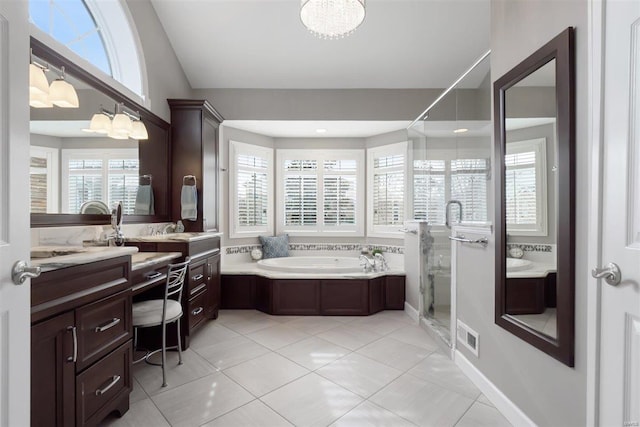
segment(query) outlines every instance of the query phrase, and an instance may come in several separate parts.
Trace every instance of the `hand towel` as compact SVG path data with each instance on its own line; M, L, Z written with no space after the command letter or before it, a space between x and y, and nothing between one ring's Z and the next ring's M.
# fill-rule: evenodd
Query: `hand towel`
M134 210L134 214L139 215L154 215L154 200L153 191L151 185L139 185L137 191Z
M195 221L197 218L197 190L195 185L183 185L181 192L181 216L183 220L188 220Z

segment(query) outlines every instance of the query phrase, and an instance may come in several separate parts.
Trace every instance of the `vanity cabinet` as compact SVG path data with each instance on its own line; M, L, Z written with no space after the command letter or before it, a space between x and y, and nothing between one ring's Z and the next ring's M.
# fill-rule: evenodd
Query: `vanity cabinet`
M225 119L205 100L169 99L171 114L172 166L172 198L173 202L172 215L174 221L181 220L181 194L183 182L183 177L191 175L196 178L197 198L197 218L194 222L189 220L183 221L186 232L214 231L218 229L218 132L220 124Z
M217 319L220 306L220 236L214 236L193 240L156 240L151 242L130 241L127 245L137 246L141 252L145 251L156 252L180 252L183 256L173 262L182 262L188 255L191 259L182 296L182 302L184 317L181 322L181 331L182 345L184 349L188 348L191 336L210 319ZM172 332L168 332L167 337L169 346L175 345Z
M129 409L129 395L132 389L131 367L132 353L132 325L131 292L129 288L130 256L121 257L70 267L43 273L40 277L32 280L31 333L31 425L36 426L73 426L96 425L113 410L123 414Z

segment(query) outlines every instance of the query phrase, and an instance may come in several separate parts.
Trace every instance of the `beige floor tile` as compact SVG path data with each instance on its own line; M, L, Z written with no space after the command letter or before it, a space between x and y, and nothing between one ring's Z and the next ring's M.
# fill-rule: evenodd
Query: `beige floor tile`
M245 335L271 327L278 325L281 323L266 317L258 317L260 318L238 320L231 323L225 323L224 326L240 334Z
M152 399L147 398L130 404L130 409L125 413L123 417L119 418L114 414L109 415L103 422L99 424L102 427L146 427L150 426L159 427L169 427L169 423L167 421L151 400Z
M357 353L365 356L387 365L403 371L409 370L432 352L427 349L398 341L392 338L385 337L358 350Z
M224 415L202 426L203 427L290 427L294 426L259 400L255 400Z
M314 336L284 347L277 350L278 353L306 368L310 370L315 370L351 352L349 350Z
M456 427L510 427L511 425L508 421L498 410L493 407L476 402L471 407L464 415L456 425Z
M316 371L316 373L349 390L365 398L370 396L401 375L402 371L387 366L356 353L353 353L335 361Z
M381 335L386 335L400 328L407 326L407 323L379 315L373 315L371 316L361 317L350 324L375 333Z
M438 345L430 335L422 328L418 326L407 326L395 330L386 336L405 343L413 345L434 351L438 349Z
M399 321L411 325L416 325L416 321L409 316L404 310L386 310L376 314L376 316L380 316L380 317Z
M269 352L270 350L243 336L241 336L194 350L209 362L219 369L226 369Z
M328 316L307 316L288 322L286 326L292 327L308 334L313 335L323 332L342 325L343 323Z
M473 400L454 392L436 385L419 379L410 375L404 374L368 400L420 426L437 426L442 427L453 426L462 416L473 403Z
M494 407L496 406L488 399L486 395L482 394L476 399L477 402L482 403L489 406Z
M233 338L239 337L241 335L217 322L208 322L205 326L200 329L197 333L193 335L190 341L190 349L196 349L208 346L214 343L218 343Z
M223 309L219 311L219 316L217 320L216 318L216 323L226 324L241 321L252 320L258 320L267 317L267 315L263 313L256 310L235 310Z
M138 382L133 377L132 382L132 391L130 395L130 402L131 404L148 398L148 396L144 390Z
M368 344L382 337L383 336L361 328L352 326L352 322L345 325L340 326L316 335L318 337L326 340L350 350L355 350Z
M474 400L480 395L480 391L462 371L449 359L445 356L438 353L433 353L407 372L408 373L426 381L428 381L464 395Z
M296 426L318 427L329 425L360 403L362 399L353 393L314 373L311 373L262 397L261 400Z
M259 344L272 350L276 350L282 347L286 346L309 337L309 335L296 329L280 324L245 335L249 338L255 341Z
M261 396L310 372L309 371L286 358L276 353L272 352L235 366L224 371L224 374L231 378L250 392L257 397Z
M222 373L218 372L152 397L155 404L173 427L186 426L199 426L239 407L253 400L253 396Z
M414 427L416 425L396 415L391 412L368 401L365 401L335 422L329 427Z
M135 365L133 371L134 376L146 393L150 396L168 391L181 385L210 374L216 371L216 368L190 349L183 352L183 364L178 366L178 356L176 351L167 352L166 377L167 375L167 387L162 387L162 368L159 366L150 365L143 362ZM159 353L158 356L153 358L154 361L159 360Z

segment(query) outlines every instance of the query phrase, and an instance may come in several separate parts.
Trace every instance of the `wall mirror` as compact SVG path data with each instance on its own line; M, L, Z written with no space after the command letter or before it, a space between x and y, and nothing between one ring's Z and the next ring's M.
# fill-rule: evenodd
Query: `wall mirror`
M495 320L498 325L569 366L574 364L574 204L575 156L574 65L573 28L568 28L499 79L494 84L495 155L496 159L496 295Z
M65 80L75 88L79 102L79 108L62 108L58 107L30 108L30 187L31 225L35 227L50 226L110 224L110 209L122 200L126 223L139 222L161 222L170 220L170 156L169 124L39 41L31 38L33 62L50 66L46 76L49 83L57 78L63 65ZM148 139L116 138L102 133L88 132L92 117L97 114L110 121L117 109L143 122L148 135Z

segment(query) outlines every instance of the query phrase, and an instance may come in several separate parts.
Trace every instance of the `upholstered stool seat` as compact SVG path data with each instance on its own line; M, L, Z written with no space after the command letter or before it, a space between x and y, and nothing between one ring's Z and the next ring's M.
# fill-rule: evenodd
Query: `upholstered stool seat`
M133 305L133 325L136 327L148 327L157 326L162 324L162 319L164 300L150 300L146 301L138 302ZM167 300L166 314L164 319L166 323L170 323L181 317L183 313L181 304L177 301L173 300Z

